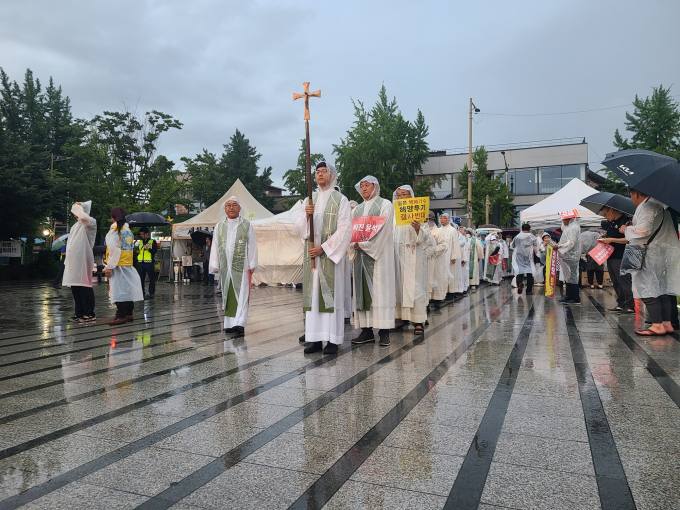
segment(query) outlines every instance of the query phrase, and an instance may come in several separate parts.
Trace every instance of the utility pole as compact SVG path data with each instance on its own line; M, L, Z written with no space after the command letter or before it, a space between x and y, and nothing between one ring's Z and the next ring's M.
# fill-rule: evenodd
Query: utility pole
M472 192L473 181L472 177L473 169L472 146L473 148L472 139L472 121L474 113L479 113L480 109L476 107L471 97L469 103L468 135L468 191L467 204L468 226L473 227Z
M490 223L490 202L489 195L486 195L485 200L485 223L488 224Z

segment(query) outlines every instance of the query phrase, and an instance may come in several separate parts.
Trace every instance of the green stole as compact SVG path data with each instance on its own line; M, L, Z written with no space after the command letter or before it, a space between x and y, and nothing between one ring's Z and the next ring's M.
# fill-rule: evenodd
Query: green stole
M476 239L472 236L470 239L470 250L469 271L469 279L472 279L474 276L475 266L478 262L477 256L477 252Z
M320 287L319 298L319 313L334 313L335 263L323 253L315 259L319 280ZM323 213L323 220L321 232L321 244L325 243L328 238L336 232L338 216L342 195L339 191L333 190L330 194ZM312 275L311 260L308 250L309 241L314 245L314 240L308 240L305 244L303 263L303 311L312 311ZM312 201L316 201L317 193L314 193Z
M220 269L219 274L222 290L224 314L228 317L235 317L238 307L238 296L240 291L245 263L250 223L241 217L236 232L234 248L231 263L231 272L226 271L229 266L227 258L227 250L225 244L228 234L228 220L226 219L219 224L216 230L216 247L218 251L219 265ZM239 293L235 292L238 287Z
M356 255L353 267L353 274L355 285L355 295L356 309L360 311L369 311L372 306L372 295L373 279L375 260L362 250L356 250ZM353 212L353 217L368 216L380 216L383 200L381 197L377 197L374 201L368 213L365 213L366 201L356 207Z

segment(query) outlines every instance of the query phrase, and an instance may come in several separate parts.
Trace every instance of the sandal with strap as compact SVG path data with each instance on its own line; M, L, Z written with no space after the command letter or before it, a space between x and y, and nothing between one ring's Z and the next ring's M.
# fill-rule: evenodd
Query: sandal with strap
M636 330L635 329L635 334L641 336L665 336L669 333L664 332L660 333L647 328L648 329Z

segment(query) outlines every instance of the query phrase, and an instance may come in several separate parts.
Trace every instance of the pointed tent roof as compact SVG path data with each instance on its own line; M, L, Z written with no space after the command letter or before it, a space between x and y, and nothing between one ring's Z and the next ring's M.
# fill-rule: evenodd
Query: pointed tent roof
M581 200L597 192L594 188L589 186L579 179L574 178L556 192L530 207L520 212L520 218L523 223L527 222L535 229L561 225L560 213L576 208L580 215L580 222L582 226L599 227L603 218L584 207L579 205Z
M221 198L211 205L195 216L183 222L172 225L172 237L175 239L190 239L190 229L199 228L212 228L221 220L226 217L223 205L229 196L234 196L238 197L241 204L241 215L248 220L257 220L275 216L263 206L253 197L240 180L237 178L233 185L229 188Z

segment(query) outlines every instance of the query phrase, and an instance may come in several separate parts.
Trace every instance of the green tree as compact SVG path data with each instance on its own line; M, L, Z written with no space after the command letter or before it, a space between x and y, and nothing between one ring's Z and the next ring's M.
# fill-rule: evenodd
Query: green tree
M515 216L512 195L507 185L499 178L494 178L487 165L488 154L484 146L480 146L473 152L473 183L472 194L473 224L478 225L486 223L486 198L489 197L490 205L490 216L493 217L494 208L499 211L501 226L507 226L513 223ZM468 177L467 163L463 168L458 177L459 188L467 203Z
M671 156L677 159L680 158L680 108L677 102L673 100L670 87L660 86L653 88L651 96L642 99L636 94L633 104L633 113L626 112L625 121L626 130L631 134L630 138L624 138L617 128L614 134L614 145L619 149L644 149ZM617 175L608 169L604 169L607 176L607 183L599 187L603 191L608 191L616 193L626 193L627 187Z
M306 146L305 139L302 139L300 145L296 168L287 170L283 175L285 188L293 195L302 196L306 196L307 192L306 181ZM325 161L323 154L317 153L310 153L312 172L316 164L320 161ZM316 183L312 182L313 189L316 190Z
M340 176L339 180L343 192L349 197L360 198L353 186L368 173L378 178L383 196L391 199L393 190L398 186L404 184L414 184L416 175L428 157L429 151L426 139L428 131L422 112L418 111L415 121L411 122L405 119L399 109L395 98L388 99L386 88L382 85L376 104L368 111L360 101L353 101L355 118L354 123L340 143L334 146L334 151L337 156L336 162Z
M227 188L224 187L224 179L222 175L217 156L208 150L204 149L202 153L198 154L193 158L185 157L182 158L190 182L189 187L192 200L198 203L200 210L210 205L216 201L223 195Z

